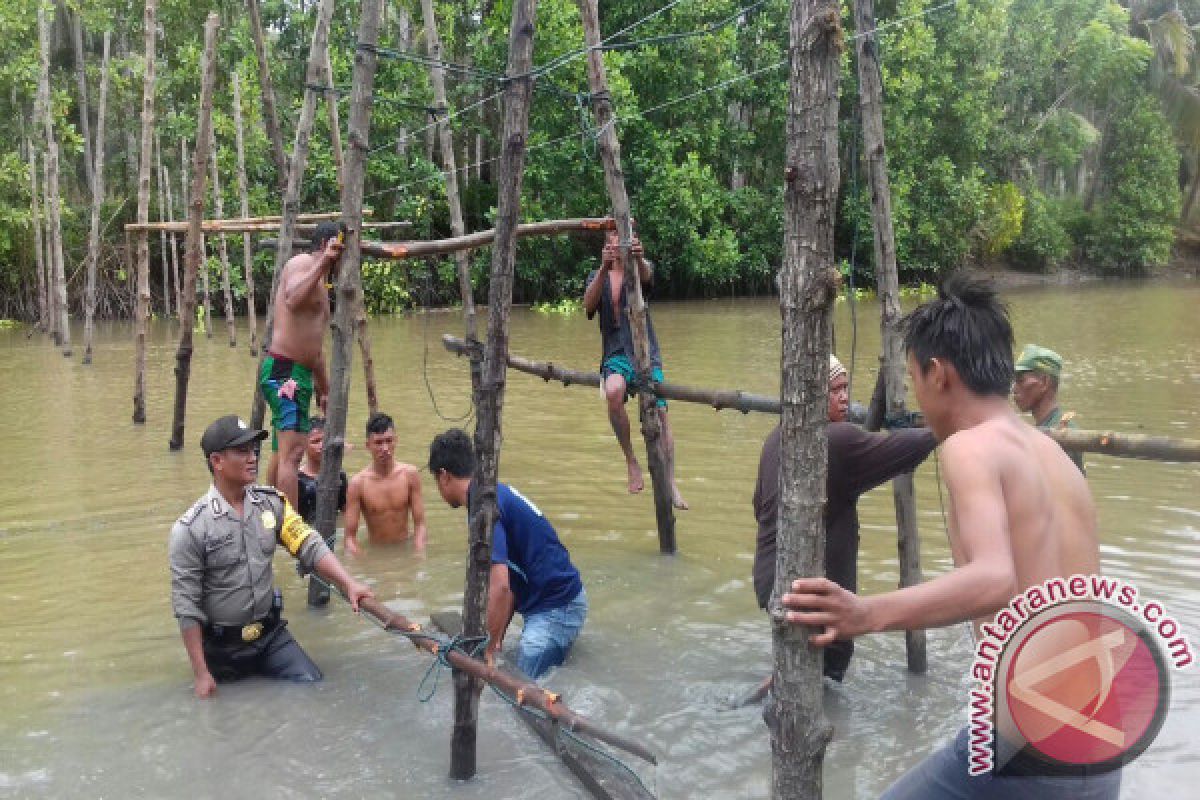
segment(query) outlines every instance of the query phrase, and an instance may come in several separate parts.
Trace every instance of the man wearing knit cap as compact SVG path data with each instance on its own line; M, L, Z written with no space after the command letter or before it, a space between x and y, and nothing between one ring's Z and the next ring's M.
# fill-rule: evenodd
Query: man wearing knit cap
M1013 386L1013 400L1021 411L1031 413L1037 427L1044 429L1070 429L1076 427L1073 411L1064 413L1059 406L1057 397L1063 366L1062 357L1054 351L1031 343L1025 347L1014 365L1015 379ZM1064 449L1073 462L1084 472L1082 452Z
M841 362L831 354L829 364L829 424L826 429L828 444L828 464L825 515L827 577L850 591L856 591L859 536L857 501L861 495L901 474L914 470L936 447L937 441L931 432L924 428L899 430L889 433L870 433L845 420L849 409L848 374ZM753 503L758 528L753 571L753 582L759 606L766 610L774 585L780 492L781 431L778 425L769 435L762 449ZM834 680L842 681L853 652L853 641L838 641L825 649L824 674Z

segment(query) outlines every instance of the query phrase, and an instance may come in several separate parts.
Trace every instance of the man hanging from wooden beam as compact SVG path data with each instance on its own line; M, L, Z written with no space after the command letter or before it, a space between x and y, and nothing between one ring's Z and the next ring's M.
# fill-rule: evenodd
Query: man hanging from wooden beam
M282 492L294 507L298 507L298 473L311 427L309 408L314 396L319 409L324 412L329 389L329 377L322 350L323 340L331 315L328 284L336 278L336 267L344 248L342 228L336 222L322 222L314 230L310 252L294 256L284 266L275 300L272 345L262 363L259 376L259 389L271 410L275 452L268 467L268 481Z
M590 273L587 279L583 302L589 321L599 312L599 323L602 339L602 357L601 361L602 391L606 401L609 419L626 461L629 493L640 493L644 487L644 476L633 450L630 423L625 407L626 400L640 388L633 363L634 355L633 340L617 231L611 229L606 235L600 269ZM658 398L657 403L662 424L661 445L669 471L673 507L683 510L689 509L676 483L674 464L674 442L664 398ZM639 278L644 286L649 286L653 279L653 264L644 256L644 246L635 234L631 246L631 256L637 266ZM652 366L651 379L656 382L664 382L661 353L648 308L646 319Z

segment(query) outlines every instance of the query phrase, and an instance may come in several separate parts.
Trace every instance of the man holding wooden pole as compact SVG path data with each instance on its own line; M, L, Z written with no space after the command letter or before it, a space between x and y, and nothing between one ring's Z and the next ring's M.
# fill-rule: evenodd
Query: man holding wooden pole
M336 267L344 247L342 230L337 223L325 222L318 225L313 235L311 252L293 256L284 266L275 299L273 337L260 369L259 389L271 410L276 452L268 469L268 479L298 508L298 471L311 427L309 408L314 396L319 409L324 412L329 389L329 378L322 350L323 340L330 318L329 283L336 277Z

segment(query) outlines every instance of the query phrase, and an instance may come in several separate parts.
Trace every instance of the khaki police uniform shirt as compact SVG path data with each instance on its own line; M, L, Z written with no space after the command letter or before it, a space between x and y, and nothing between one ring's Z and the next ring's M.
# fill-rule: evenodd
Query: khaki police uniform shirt
M273 597L272 561L277 543L281 544L310 571L330 551L320 535L305 523L278 491L270 487L251 486L246 488L243 503L243 514L239 517L214 486L173 525L169 540L172 605L181 630L198 625L240 626L265 617L271 609Z

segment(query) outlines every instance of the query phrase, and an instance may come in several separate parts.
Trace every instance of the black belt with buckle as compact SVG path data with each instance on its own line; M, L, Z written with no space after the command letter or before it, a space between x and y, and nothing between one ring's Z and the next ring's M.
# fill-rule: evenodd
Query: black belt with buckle
M249 644L257 641L276 627L281 619L278 611L273 609L268 615L261 619L239 626L234 625L230 626L212 625L206 626L205 631L210 639L223 644L233 644L240 643Z

